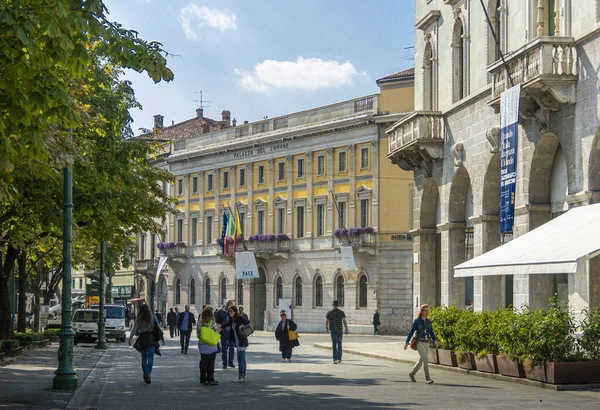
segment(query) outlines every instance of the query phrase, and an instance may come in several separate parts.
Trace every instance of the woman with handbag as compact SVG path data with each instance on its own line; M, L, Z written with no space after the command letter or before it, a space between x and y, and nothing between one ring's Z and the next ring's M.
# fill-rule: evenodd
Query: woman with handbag
M292 320L288 319L285 311L281 311L280 317L281 319L275 331L275 336L279 343L279 350L282 355L282 362L290 362L292 355L292 349L300 345L298 340L297 325Z
M202 312L200 318L200 325L197 326L198 346L201 359L199 364L200 370L200 383L205 386L214 386L219 384L214 378L215 362L218 346L220 338L220 325L216 324L214 320L214 315L212 307L206 306Z
M414 320L412 328L407 337L404 348L405 350L410 345L413 350L417 350L419 354L419 358L409 376L412 382L416 382L415 374L423 367L427 384L431 384L434 382L430 377L428 365L428 356L429 346L432 341L437 348L438 344L437 339L433 331L431 320L428 319L429 307L426 303L420 306L417 318Z
M143 379L147 384L151 384L151 375L155 353L160 354L158 350L158 341L161 340L163 345L165 344L164 336L162 331L159 326L157 318L151 314L150 308L144 303L140 308L128 341L129 346L131 346L133 336L137 335L138 337L133 347L141 353L142 361Z
M243 330L245 326L249 325L249 321L239 314L237 306L232 305L228 309L228 313L232 321L232 332L234 337L234 341L237 352L238 368L238 378L233 380L234 383L241 383L245 382L246 370L246 351L249 345L248 339Z

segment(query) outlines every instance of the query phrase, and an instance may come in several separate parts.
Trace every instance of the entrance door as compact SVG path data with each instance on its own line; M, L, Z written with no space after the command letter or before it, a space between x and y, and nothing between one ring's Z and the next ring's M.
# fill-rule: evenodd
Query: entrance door
M163 318L167 317L166 316L167 308L167 288L166 279L161 275L159 282L157 303L157 307L158 311L163 313Z
M251 290L252 306L251 319L252 325L255 330L264 330L264 313L267 307L266 300L266 277L265 272L262 267L259 267L259 278L252 280Z

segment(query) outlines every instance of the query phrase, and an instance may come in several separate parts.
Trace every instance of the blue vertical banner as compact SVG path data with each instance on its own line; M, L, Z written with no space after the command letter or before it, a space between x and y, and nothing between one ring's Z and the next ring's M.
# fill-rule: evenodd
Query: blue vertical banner
M518 125L519 115L519 104L521 88L520 84L511 88L501 94L500 113L501 132L500 137L500 218L499 226L501 234L513 232L517 162Z

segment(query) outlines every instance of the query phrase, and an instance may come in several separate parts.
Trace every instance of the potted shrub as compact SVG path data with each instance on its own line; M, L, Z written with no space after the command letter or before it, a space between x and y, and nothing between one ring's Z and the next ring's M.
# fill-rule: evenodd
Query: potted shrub
M490 373L498 373L498 369L497 365L496 356L498 352L497 339L495 338L494 327L493 323L495 318L493 313L488 311L482 311L484 312L474 313L476 318L473 330L476 335L472 338L474 339L473 350L476 354L475 361L477 370L480 371Z
M457 306L454 304L450 306L431 307L429 317L432 321L433 329L439 343L438 352L439 364L443 365L457 367L455 351L457 344L455 326L459 318L461 313Z
M510 307L504 309L500 309L494 313L494 318L492 332L497 344L499 353L497 357L498 372L503 375L513 377L525 378L525 371L520 358L524 354L520 348L519 338L518 315L514 308Z
M455 325L456 339L457 345L455 349L458 367L468 370L475 370L476 368L474 352L479 350L481 341L476 330L477 313L469 310L461 310L460 315Z

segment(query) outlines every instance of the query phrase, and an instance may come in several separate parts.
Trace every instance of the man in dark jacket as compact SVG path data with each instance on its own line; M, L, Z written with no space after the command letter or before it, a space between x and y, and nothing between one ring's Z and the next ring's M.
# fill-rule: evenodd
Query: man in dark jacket
M234 361L235 349L233 336L231 332L232 319L230 317L228 313L228 308L233 305L233 301L229 299L224 307L215 313L215 322L220 325L222 330L221 334L222 356L223 370L228 367L235 368Z
M185 307L185 311L180 314L177 326L180 332L181 354L188 354L189 341L190 339L194 324L196 324L196 320L193 313L188 310L191 308L187 304Z
M175 328L177 324L176 318L176 314L173 309L174 308L170 308L170 310L168 314L167 315L167 324L169 327L170 333L170 337L173 338L175 333Z

